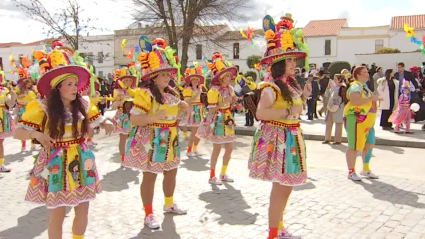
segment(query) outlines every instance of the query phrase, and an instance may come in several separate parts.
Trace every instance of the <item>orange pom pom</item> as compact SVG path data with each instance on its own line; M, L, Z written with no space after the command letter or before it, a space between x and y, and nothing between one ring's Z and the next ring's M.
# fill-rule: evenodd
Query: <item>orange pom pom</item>
M38 179L36 178L32 178L31 181L31 183L33 186L37 184L38 183Z

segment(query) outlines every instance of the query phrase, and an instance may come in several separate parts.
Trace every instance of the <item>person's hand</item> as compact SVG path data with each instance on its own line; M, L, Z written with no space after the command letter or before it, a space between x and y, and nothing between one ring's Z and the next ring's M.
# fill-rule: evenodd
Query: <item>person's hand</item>
M167 111L163 110L162 110L158 112L155 116L157 120L161 120L165 119L167 115Z
M41 143L44 148L51 148L55 142L48 134L43 133L36 131L35 130L32 134L32 136L30 133L30 136L34 137L39 143Z
M377 94L378 95L373 95L370 97L372 101L381 101L384 99L381 97Z
M186 110L189 106L187 102L183 101L180 101L179 106L182 110Z
M419 88L414 91L418 92L420 91L420 90Z
M295 114L293 115L297 114L301 114L303 110L303 107L301 106L294 106L290 109L292 110L292 114Z
M311 84L309 84L305 86L303 91L303 95L306 97L309 97L311 95L312 91L312 89Z
M113 123L108 120L106 120L104 124L105 134L109 136L111 135L115 128L113 124Z

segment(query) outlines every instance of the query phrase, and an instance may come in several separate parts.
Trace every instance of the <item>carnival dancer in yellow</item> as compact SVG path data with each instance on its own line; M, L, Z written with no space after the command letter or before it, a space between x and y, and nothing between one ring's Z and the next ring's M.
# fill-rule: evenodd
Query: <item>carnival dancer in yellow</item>
M114 128L112 122L106 121L99 113L96 106L92 105L86 97L77 94L89 84L90 72L85 68L78 65L70 65L71 56L60 50L53 50L51 54L62 55L63 59L55 59L55 67L45 73L41 78L38 84L38 92L46 98L40 100L36 100L29 103L14 134L15 138L21 140L34 139L43 146L30 173L31 179L25 200L36 203L45 204L50 211L50 222L48 230L49 238L62 238L62 228L67 206L74 207L75 213L74 223L72 229L73 239L83 239L88 221L89 201L93 200L101 190L99 177L94 156L87 144L87 133L89 128L100 124L105 127L106 133L110 134Z
M376 115L376 104L374 108L374 102L382 100L379 95L373 95L369 88L367 87L366 83L369 79L369 74L366 67L362 66L357 66L353 72L354 81L350 85L347 92L347 98L349 101L344 109L344 126L346 130L348 142L348 149L346 153L347 166L349 171L348 178L354 181L361 181L362 179L357 175L355 171L356 155L358 151L362 151L362 158L365 160L374 143L367 143L368 136L375 123ZM368 167L364 175L370 178L377 178L377 176L372 173Z
M16 106L14 110L14 114L16 115L16 123L18 123L22 118L22 116L25 111L27 105L32 101L36 99L37 99L37 95L35 87L35 79L32 79L27 69L21 68L17 70L20 78L17 83L17 87L15 89L16 94L18 95L17 102ZM26 141L22 141L22 151L26 150ZM33 150L34 145L30 146Z
M11 86L10 89L5 87L6 82L5 75L1 68L0 69L0 127L0 172L10 172L10 169L4 165L4 148L3 144L5 139L12 136L15 126L15 122L13 122L12 117L10 110L14 107L17 96L15 92Z
M273 184L270 196L269 215L269 239L285 238L292 239L302 238L292 234L285 229L283 222L283 215L290 195L294 186L307 184L307 172L306 149L299 119L303 109L303 101L312 93L307 87L304 91L293 77L298 60L306 59L307 55L301 48L308 50L307 45L292 44L293 49L289 48L281 42L292 42L291 35L285 34L293 28L284 23L284 17L275 27L270 16L266 16L263 22L266 36L276 36L268 38L268 48L260 64L271 66L271 75L265 82L258 84L261 94L257 109L256 116L261 122L254 136L248 167L250 172L249 176L252 178L272 182Z
M129 113L133 105L132 100L133 95L134 97L134 90L136 87L136 77L130 74L127 68L125 68L116 70L115 90L114 91L113 98L109 98L107 99L113 101L112 108L117 110L115 115L112 120L116 127L115 131L119 133L120 137L119 142L119 150L121 157L121 162L125 161L124 160L125 154L125 146L128 135L131 129L130 122L130 118Z
M184 100L190 105L188 110L184 119L184 125L191 128L191 133L188 146L187 156L193 156L197 155L197 147L201 139L196 136L199 126L204 120L206 112L204 106L202 101L201 103L201 95L206 89L204 85L203 85L205 80L202 74L202 68L193 66L186 70L185 78L186 86L183 91Z
M100 101L101 97L99 92L98 92L100 85L100 84L96 79L94 82L94 86L95 92L93 93L90 92L92 91L91 87L88 87L81 92L81 95L84 96L89 97L90 103L91 104L97 106ZM96 128L89 128L88 131L88 136L87 140L89 145L97 145L95 144L97 143L93 142L93 138L95 131L99 131L100 130L99 126L94 127Z
M127 152L123 165L125 166L143 171L143 180L140 189L141 196L145 212L144 224L151 229L158 229L160 225L153 213L152 205L153 201L155 182L158 174L164 173L163 186L165 201L164 211L177 214L185 214L187 212L174 203L173 197L176 181L177 170L180 163L180 147L177 124L177 117L181 108L187 109L187 104L179 99L179 95L173 88L169 86L170 79L176 77L177 71L177 63L170 65L174 56L166 53L170 48L164 44L160 45L154 44L151 52L146 53L149 64L145 64L142 68L142 75L141 79L143 87L137 89L134 100L134 105L131 111L131 116L130 120L133 127L130 133L127 145Z
M235 130L235 123L231 109L232 109L237 100L233 87L230 85L231 83L237 75L237 68L233 67L231 63L225 61L221 53L215 52L212 58L212 63L208 63L208 67L212 72L211 87L207 94L208 100L208 115L200 126L197 135L200 138L213 143L213 151L211 156L209 184L221 185L223 181L226 182L231 182L235 181L227 174L227 168L230 161L233 148L233 143L236 139ZM222 146L223 144L225 148L222 168L219 179L215 176L215 169Z

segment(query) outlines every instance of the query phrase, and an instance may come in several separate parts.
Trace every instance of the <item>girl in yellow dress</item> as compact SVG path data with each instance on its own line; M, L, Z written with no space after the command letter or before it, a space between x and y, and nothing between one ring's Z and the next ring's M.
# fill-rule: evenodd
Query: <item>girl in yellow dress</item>
M212 56L212 64L208 65L212 72L211 87L207 94L208 100L208 115L204 121L200 126L198 130L197 136L213 143L213 151L211 157L211 165L209 181L210 184L221 185L222 181L229 182L235 181L227 175L227 168L230 161L231 155L233 148L233 143L236 139L235 132L235 123L233 118L232 109L237 100L233 87L230 84L237 74L237 68L232 66L229 62L224 61L223 56L217 52ZM225 148L225 152L223 158L223 166L219 179L215 175L215 169L222 146L223 144Z
M290 195L294 186L307 184L307 172L306 149L299 119L303 109L303 102L311 93L307 86L304 92L293 77L295 71L297 60L306 59L308 50L307 46L302 41L291 45L293 49L288 48L283 42L295 41L290 34L285 34L298 29L287 29L280 20L276 28L271 27L271 23L264 26L267 35L276 37L270 37L266 53L260 64L270 66L271 77L259 84L260 98L257 108L256 116L261 122L254 136L248 166L251 178L272 182L272 190L270 194L269 217L269 234L268 239L288 238L295 239L302 238L292 234L285 229L283 223L283 215ZM266 16L264 23L271 22L270 16ZM293 37L299 37L295 33Z
M41 78L38 84L38 90L45 98L41 100L36 100L29 103L14 134L15 138L21 140L33 139L41 144L42 148L30 173L31 179L25 200L36 203L45 204L50 211L50 222L48 230L49 238L62 238L62 226L67 206L74 207L75 213L74 225L72 229L73 239L83 239L87 225L89 202L94 199L101 190L100 181L94 156L87 144L87 134L89 128L100 124L105 127L106 133L110 134L114 128L112 123L105 120L99 113L96 106L92 105L86 97L82 97L77 93L89 85L90 73L86 68L75 65L68 65L69 60L72 56L55 49L51 54L59 54L69 59L55 59L56 67L45 73Z
M10 109L14 107L17 96L15 92L11 86L12 91L4 86L6 82L5 76L4 72L0 69L0 172L10 172L10 169L4 165L4 148L3 144L5 139L12 136L15 124L12 119L12 115Z
M201 95L206 89L203 84L205 79L202 74L202 71L200 67L193 67L186 70L187 73L185 79L187 86L184 88L183 93L184 99L190 106L187 112L184 112L185 116L183 120L183 125L191 128L191 135L190 135L187 153L187 156L193 156L197 155L197 146L201 140L196 135L200 124L204 121L205 115L205 109L203 104L201 101Z
M128 112L131 108L132 104L132 98L134 95L134 91L132 90L136 88L136 76L130 75L127 67L122 69L116 70L116 74L115 87L114 93L112 98L108 98L108 100L113 101L112 106L113 109L116 109L116 113L112 120L116 126L115 131L119 133L120 137L119 142L119 150L121 157L121 161L124 162L125 152L125 146L128 135L131 129L129 122Z
M153 201L155 182L158 174L164 174L163 185L167 185L164 189L165 202L164 211L169 213L180 214L186 214L186 211L182 209L174 202L173 198L176 180L177 170L180 163L180 150L181 146L179 141L177 123L177 118L180 108L187 109L187 104L179 99L179 95L173 88L169 86L170 78L175 76L178 70L177 64L169 65L173 56L167 55L162 47L158 45L153 45L153 51L148 53L149 64L142 66L142 87L136 91L130 120L133 127L130 133L127 148L127 152L123 165L125 166L143 171L143 179L140 190L145 212L144 224L151 229L158 229L160 225L153 213L152 205ZM161 45L166 48L166 43Z
M35 88L34 89L35 81L29 75L27 71L26 71L21 68L18 72L20 77L20 78L17 83L18 83L16 88L15 89L16 94L18 95L17 102L15 109L14 109L16 117L16 123L20 122L22 120L22 116L25 111L27 105L32 101L36 99L37 99L37 94ZM22 141L22 151L26 150L26 141ZM32 147L33 149L33 144Z

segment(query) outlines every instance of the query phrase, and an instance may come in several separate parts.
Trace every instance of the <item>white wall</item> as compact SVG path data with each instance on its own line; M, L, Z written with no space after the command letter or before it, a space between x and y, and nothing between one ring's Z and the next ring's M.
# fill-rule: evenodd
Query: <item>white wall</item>
M411 52L416 50L419 49L419 45L412 43L411 44L410 38L407 37L405 32L402 30L398 31L392 30L390 32L390 36L389 47L398 49L402 52ZM425 36L425 29L423 30L418 30L416 29L414 30L419 40L422 40L422 37Z
M332 62L337 60L338 51L337 46L337 37L335 36L328 36L324 37L306 37L306 42L310 50L309 63L311 64L315 64L318 66L316 67L321 67L323 63L328 62ZM331 40L331 54L329 55L325 55L325 41L327 40Z
M357 55L355 56L356 60L356 65L359 65L363 63L371 65L372 63L376 63L377 66L381 66L385 69L397 69L397 65L399 62L403 62L407 69L414 66L421 66L422 62L425 61L425 55L423 55L419 52L415 52L411 53L406 53L384 54L375 54Z
M0 48L0 57L2 58L3 66L3 70L5 74L7 80L11 80L13 75L9 72L13 69L12 68L9 62L9 56L12 55L15 57L15 60L19 60L19 54L23 54L22 55L27 57L31 57L31 53L33 48L33 46L18 46L14 47Z
M108 73L112 73L114 69L114 35L106 35L102 36L98 36L84 37L85 40L79 41L79 53L91 53L94 55L93 64L95 66L97 75L100 75L100 72L103 72L103 77L107 77ZM99 52L103 52L103 62L99 64L99 60L98 54Z

